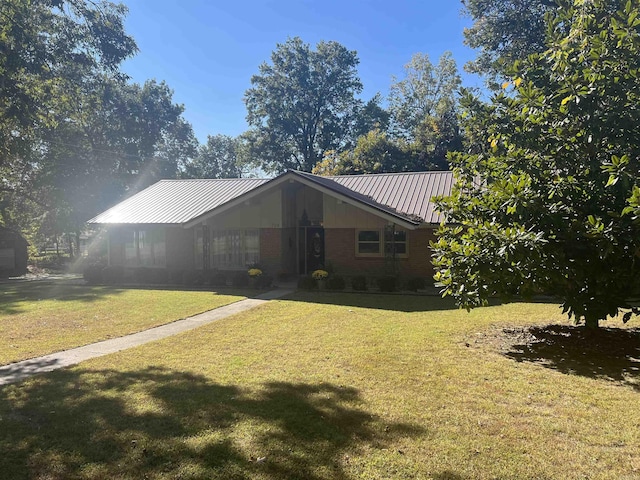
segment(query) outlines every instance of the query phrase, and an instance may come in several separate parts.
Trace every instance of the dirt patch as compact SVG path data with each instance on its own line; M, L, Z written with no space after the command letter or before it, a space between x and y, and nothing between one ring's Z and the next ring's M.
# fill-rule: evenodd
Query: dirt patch
M546 325L542 326L516 327L494 326L485 331L476 333L464 340L467 347L491 350L519 362L537 363L564 373L581 375L596 378L604 378L629 385L640 391L640 328L601 328L595 331L588 330L583 327L564 325Z

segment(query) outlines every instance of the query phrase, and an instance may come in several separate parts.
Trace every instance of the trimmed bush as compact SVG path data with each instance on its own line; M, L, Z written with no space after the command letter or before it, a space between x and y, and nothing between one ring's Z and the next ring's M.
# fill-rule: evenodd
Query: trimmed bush
M136 283L147 284L166 284L168 280L168 273L166 268L162 268L139 267L133 270L133 278Z
M412 277L407 280L406 285L406 289L410 291L417 292L417 291L425 288L425 279L422 277Z
M247 287L249 284L249 277L247 273L248 272L242 271L240 272L234 272L232 276L231 277L231 282L233 287Z
M125 271L123 266L106 266L102 271L103 282L107 284L113 284L122 283L124 279L124 275Z
M342 276L336 275L329 277L326 282L327 289L332 290L344 290L346 286L346 284L345 280Z
M317 287L317 282L313 278L309 276L304 276L306 277L301 277L298 281L298 287L299 289L308 290L315 290Z
M396 291L396 276L384 276L377 279L377 283L380 291L383 292L392 292Z
M180 285L184 283L185 270L181 269L167 269L167 283L174 285Z
M256 287L262 289L266 289L271 287L273 283L273 277L270 275L266 275L265 274L258 276L256 279Z
M202 272L194 270L186 270L183 275L183 284L188 286L203 285L203 276Z
M89 284L94 285L103 283L103 275L104 265L91 265L84 268L83 275L84 280Z
M227 276L224 272L216 271L217 272L212 272L209 279L209 283L211 286L222 287L227 285Z
M352 289L358 291L366 291L367 289L367 284L365 276L359 275L357 276L352 277L351 282Z

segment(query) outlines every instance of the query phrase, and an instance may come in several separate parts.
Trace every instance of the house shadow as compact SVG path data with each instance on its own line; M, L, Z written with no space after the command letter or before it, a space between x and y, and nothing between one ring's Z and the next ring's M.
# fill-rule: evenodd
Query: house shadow
M137 372L74 370L57 371L21 385L0 387L0 470L6 477L17 480L31 478L76 478L80 476L107 478L117 473L121 478L177 478L185 475L191 478L238 478L345 479L344 458L365 448L383 448L395 439L425 435L423 427L399 423L387 423L367 409L357 389L328 383L297 383L275 382L249 387L213 383L205 377L161 368L148 368Z
M363 308L407 312L405 313L453 310L460 309L451 297L442 297L438 295L404 294L391 294L375 292L345 292L323 291L306 291L300 290L283 298L284 300L329 305L336 305ZM499 305L502 303L497 299L491 299L489 306Z
M529 327L522 329L506 329L502 333L515 340L507 346L504 355L516 361L538 363L563 373L613 381L630 386L640 392L640 328L630 329L601 327L596 331L590 331L581 326L559 325Z
M22 305L26 302L35 302L43 300L54 300L62 302L73 301L85 303L91 303L107 296L111 296L120 294L125 290L116 287L73 285L67 283L52 281L33 281L27 282L6 283L2 284L2 293L0 296L0 315L9 315L22 313L24 309Z

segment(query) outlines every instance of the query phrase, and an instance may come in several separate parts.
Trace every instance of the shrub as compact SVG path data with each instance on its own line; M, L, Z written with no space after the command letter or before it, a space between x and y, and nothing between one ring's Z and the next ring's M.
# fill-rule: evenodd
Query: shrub
M186 270L183 274L183 284L188 286L203 285L203 276L202 272L194 270Z
M93 285L99 284L103 283L103 271L105 267L102 265L90 265L85 267L83 273L83 277L86 283Z
M308 290L313 290L317 288L317 284L315 280L311 277L309 276L304 276L306 277L301 277L298 281L298 287L299 289Z
M353 289L353 290L360 291L366 291L367 289L367 284L366 279L363 275L360 275L352 277L351 281L351 285Z
M417 292L417 291L425 288L425 279L422 277L412 277L407 280L406 285L406 289L410 291Z
M345 279L342 276L336 275L332 276L330 276L327 280L327 289L332 290L344 290L346 285Z
M125 271L123 266L108 266L103 269L102 274L103 278L103 282L107 284L113 284L122 283L124 279L124 275Z
M243 272L234 272L231 278L231 280L232 286L237 287L247 287L249 284L249 277L246 272L242 271Z
M220 287L222 286L226 286L227 282L227 277L225 273L220 271L216 271L211 273L209 280L209 284L212 286Z
M270 288L272 285L273 281L273 277L270 275L263 275L265 274L258 276L256 280L256 287L259 288L263 289Z
M384 276L378 278L377 281L378 286L381 292L392 292L396 291L396 276Z
M167 269L167 283L174 285L179 285L184 283L184 278L185 270L181 269L177 269Z

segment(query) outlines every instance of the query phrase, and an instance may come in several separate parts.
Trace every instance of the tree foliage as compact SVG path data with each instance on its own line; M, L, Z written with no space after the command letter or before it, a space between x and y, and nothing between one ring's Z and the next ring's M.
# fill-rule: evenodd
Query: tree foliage
M0 222L32 234L54 235L63 231L76 233L87 219L116 202L124 195L142 188L160 178L175 178L193 154L197 144L190 125L182 118L183 107L172 102L172 92L166 84L150 81L142 85L130 83L119 70L120 62L136 52L135 41L124 32L123 25L126 7L102 0L9 0L0 4L0 171Z
M493 294L508 299L515 295L558 294L568 315L589 326L597 326L599 321L625 311L625 322L631 315L629 300L640 294L640 224L638 217L640 177L640 135L637 126L640 122L640 24L638 0L622 2L619 10L612 14L612 1L567 2L547 17L547 51L516 63L512 71L514 93L497 95L489 107L468 96L464 99L473 132L486 132L483 143L474 153L452 155L457 181L452 196L439 202L449 224L440 228L438 241L433 245L437 279L466 308L482 305Z
M205 144L200 146L197 156L193 160L186 168L185 176L189 178L239 178L243 176L243 160L241 152L242 148L241 139L235 138L225 135L218 134L213 136L209 135Z
M262 158L264 171L281 172L292 168L309 172L322 157L324 151L341 148L353 127L353 115L359 104L355 97L362 89L356 68L359 62L356 52L348 50L337 42L319 42L314 50L296 36L277 46L271 57L271 62L260 65L258 74L251 78L252 87L246 91L244 100L248 111L247 121L253 127L249 142L253 156Z

